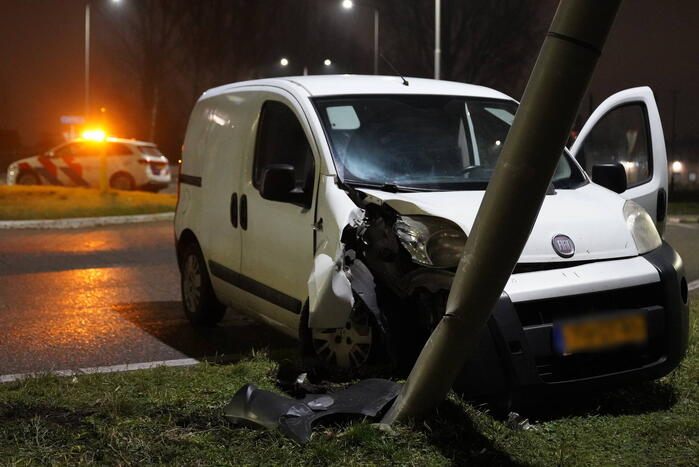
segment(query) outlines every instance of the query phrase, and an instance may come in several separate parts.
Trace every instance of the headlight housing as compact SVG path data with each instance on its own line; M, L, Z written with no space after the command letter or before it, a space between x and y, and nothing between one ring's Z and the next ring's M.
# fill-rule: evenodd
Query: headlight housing
M15 180L16 175L17 177L18 171L18 165L14 163L9 165L7 173L7 183L10 184L14 184Z
M662 241L657 229L650 216L645 209L635 202L630 200L624 204L623 211L627 226L634 240L639 254L644 254L661 246Z
M394 231L404 247L410 254L414 262L424 266L440 268L448 268L457 266L461 257L467 237L459 226L447 219L430 216L423 216L399 216L394 225Z

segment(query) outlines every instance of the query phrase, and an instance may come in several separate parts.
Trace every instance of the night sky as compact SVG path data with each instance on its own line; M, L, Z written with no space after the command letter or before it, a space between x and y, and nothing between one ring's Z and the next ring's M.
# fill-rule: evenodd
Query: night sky
M43 132L56 132L59 128L58 120L61 115L81 115L83 107L83 54L84 2L80 0L0 0L0 129L19 130L24 146L36 145ZM626 0L623 6L591 86L592 99L595 105L614 91L640 85L650 85L654 90L659 102L668 138L672 130L672 93L677 92L676 129L678 140L699 140L699 121L696 117L699 106L699 3L695 0L674 0L667 2L652 0ZM94 102L123 113L116 90L132 79L123 73L123 67L115 66L112 54L119 44L110 34L110 22L120 21L119 6L101 0L101 13L93 15L92 84ZM357 28L357 34L370 34L371 22L347 21L347 27ZM549 13L553 15L557 1L547 0L552 4ZM584 114L588 114L589 100L581 107ZM330 1L327 8L332 8L335 2Z

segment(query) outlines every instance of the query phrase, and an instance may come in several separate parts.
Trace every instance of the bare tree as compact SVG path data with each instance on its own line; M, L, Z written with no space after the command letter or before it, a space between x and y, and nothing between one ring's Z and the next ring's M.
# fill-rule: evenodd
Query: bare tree
M522 82L533 63L542 35L542 22L538 14L543 5L536 0L441 0L443 5L442 22L442 77L446 79L488 85L513 93L518 93L523 86ZM384 0L379 3L386 30L384 37L388 37L386 57L403 73L429 77L433 76L434 22L434 0Z
M117 31L117 37L121 38L123 55L128 68L138 77L139 87L139 101L142 135L153 141L155 136L158 108L163 86L170 79L177 63L177 53L181 38L181 26L184 18L183 11L189 2L185 0L140 0L136 2L129 2L126 22ZM148 129L147 134L143 129Z

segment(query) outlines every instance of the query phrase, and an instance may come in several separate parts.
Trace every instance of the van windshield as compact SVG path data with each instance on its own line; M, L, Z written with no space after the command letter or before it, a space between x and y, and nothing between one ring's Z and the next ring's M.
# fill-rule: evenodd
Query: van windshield
M336 96L313 99L315 106L328 138L339 177L346 184L408 191L413 190L443 191L485 189L494 169L517 108L516 103L506 100L471 98L459 96L409 95L369 95L365 96ZM565 152L560 160L552 181L556 188L575 188L587 182L585 176Z

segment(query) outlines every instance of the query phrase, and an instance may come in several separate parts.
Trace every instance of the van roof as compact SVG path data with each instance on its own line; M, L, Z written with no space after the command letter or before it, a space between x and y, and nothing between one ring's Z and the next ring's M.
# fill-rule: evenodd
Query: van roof
M342 95L391 94L453 95L490 98L505 99L512 100L509 96L490 88L476 85L447 81L419 78L407 77L408 86L404 85L402 79L396 76L350 75L319 75L272 78L246 81L229 84L210 89L202 94L201 99L205 99L247 87L258 86L266 86L279 87L292 92L305 92L309 97Z

